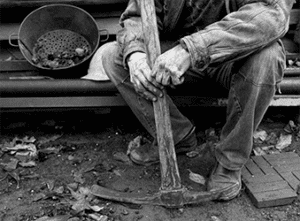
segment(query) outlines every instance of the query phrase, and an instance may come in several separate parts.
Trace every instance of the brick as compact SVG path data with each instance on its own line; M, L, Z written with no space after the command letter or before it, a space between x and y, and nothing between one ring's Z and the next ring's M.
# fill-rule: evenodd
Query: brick
M288 172L293 171L300 170L300 163L295 163L297 164L288 164L278 165L274 166L274 168L279 174L283 172Z
M298 154L297 154L293 152L286 152L288 153L275 154L265 155L261 156L266 159L269 163L274 165L274 162L276 165L276 162L280 162L289 159L287 160L296 159L294 158L299 159L299 158Z
M289 204L293 202L297 197L297 192L300 181L300 158L297 153L289 152L287 153L275 154L271 155L255 156L251 157L246 164L242 171L242 178L246 191L254 205L258 207L264 207L277 206Z
M283 180L281 176L278 174L268 174L266 175L252 175L252 177L242 180L246 183L261 183L272 182L279 181Z
M247 179L247 180L252 178L253 177L251 173L250 175L250 173L246 167L243 167L242 170L242 175L243 179Z
M298 183L300 180L300 170L294 170L296 171L292 171L293 175L298 179Z
M278 181L265 183L248 183L246 186L247 189L253 193L258 193L272 191L284 189L289 189L290 187L287 181L283 180Z
M259 208L266 207L270 207L274 206L291 204L297 197L297 194L290 188L288 189L284 189L271 191L256 193L251 193L250 191L249 195L254 205Z
M252 159L260 168L265 174L277 174L277 173L270 164L270 163L265 160L262 156L255 156L253 157L252 158Z
M254 163L252 159L249 159L245 166L249 171L252 175L264 175L264 174L260 168Z
M297 177L291 172L284 172L286 173L281 173L281 177L282 176L284 180L286 180L294 191L298 191L297 190L299 183L299 179L297 179Z
M284 159L280 161L276 161L272 162L273 167L274 166L278 166L290 164L299 164L300 166L300 158L294 158L290 159Z

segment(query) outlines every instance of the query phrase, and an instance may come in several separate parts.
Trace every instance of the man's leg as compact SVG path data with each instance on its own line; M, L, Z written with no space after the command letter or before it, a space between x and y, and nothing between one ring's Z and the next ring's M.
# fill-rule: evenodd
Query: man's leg
M116 42L111 42L113 43L108 43L102 46L103 53L101 55L100 61L103 69L115 85L122 96L146 130L151 134L153 138L156 138L156 130L154 114L152 101L149 101L138 95L134 88L132 83L130 81L129 71L124 69L121 55L120 55L118 46ZM192 133L191 145L195 145L196 139L193 131L194 127L188 118L181 114L181 113L177 108L172 101L168 95L167 97L167 101L170 106L170 115L174 141L174 145L180 144L188 135ZM156 163L158 159L159 160L157 151L156 159ZM139 152L134 154L140 154ZM138 158L139 156L135 156Z
M238 61L233 64L231 72L226 72L215 74L212 71L212 77L220 83L229 87L229 92L227 110L227 117L226 122L221 132L220 141L215 149L215 153L218 164L212 173L208 186L209 191L210 190L232 186L221 198L227 200L234 198L239 193L241 185L241 169L247 161L251 153L253 141L253 133L257 128L263 117L276 91L276 87L282 78L285 65L285 57L283 49L280 44L277 42L243 59Z

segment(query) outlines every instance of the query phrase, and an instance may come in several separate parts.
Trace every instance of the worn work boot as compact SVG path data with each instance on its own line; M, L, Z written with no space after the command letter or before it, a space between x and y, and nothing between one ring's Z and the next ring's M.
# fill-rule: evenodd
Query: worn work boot
M217 163L212 172L208 181L207 186L208 191L214 191L223 190L218 199L219 200L223 201L227 201L232 199L236 197L240 192L241 188L241 170L229 170L225 168L218 163Z
M150 144L150 143L142 145L139 148L132 150L129 156L132 161L137 164L142 165L149 165L154 164L159 162L159 152L157 142L154 142ZM186 137L177 144L175 146L175 151L177 154L181 153L185 153L190 151L197 146L197 141L195 131L195 127L192 128L192 129Z

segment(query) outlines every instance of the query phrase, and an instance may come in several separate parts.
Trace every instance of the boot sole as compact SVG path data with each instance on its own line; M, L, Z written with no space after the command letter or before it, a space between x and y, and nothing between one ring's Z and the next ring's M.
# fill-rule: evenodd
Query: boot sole
M216 200L219 201L228 201L233 199L237 196L238 196L241 190L241 186L242 186L240 182L235 184L234 184L225 189L220 195L218 199Z
M143 161L139 161L134 158L130 155L129 154L129 158L132 159L130 160L136 164L144 166L148 166L159 163L160 161L159 159L154 161L145 162ZM184 154L192 150L194 148L187 148L183 147L181 148L177 148L179 149L175 150L177 155L182 154Z

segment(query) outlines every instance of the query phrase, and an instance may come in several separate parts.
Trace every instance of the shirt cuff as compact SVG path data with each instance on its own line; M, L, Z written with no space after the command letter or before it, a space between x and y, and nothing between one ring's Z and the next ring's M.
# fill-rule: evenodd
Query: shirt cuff
M201 71L205 69L209 65L210 61L210 57L208 55L208 50L204 47L200 47L198 46L202 44L204 46L204 42L198 42L197 41L197 46L193 41L193 40L191 36L186 36L182 38L181 38L179 42L184 49L188 51L191 57L191 64L193 69L196 69Z

